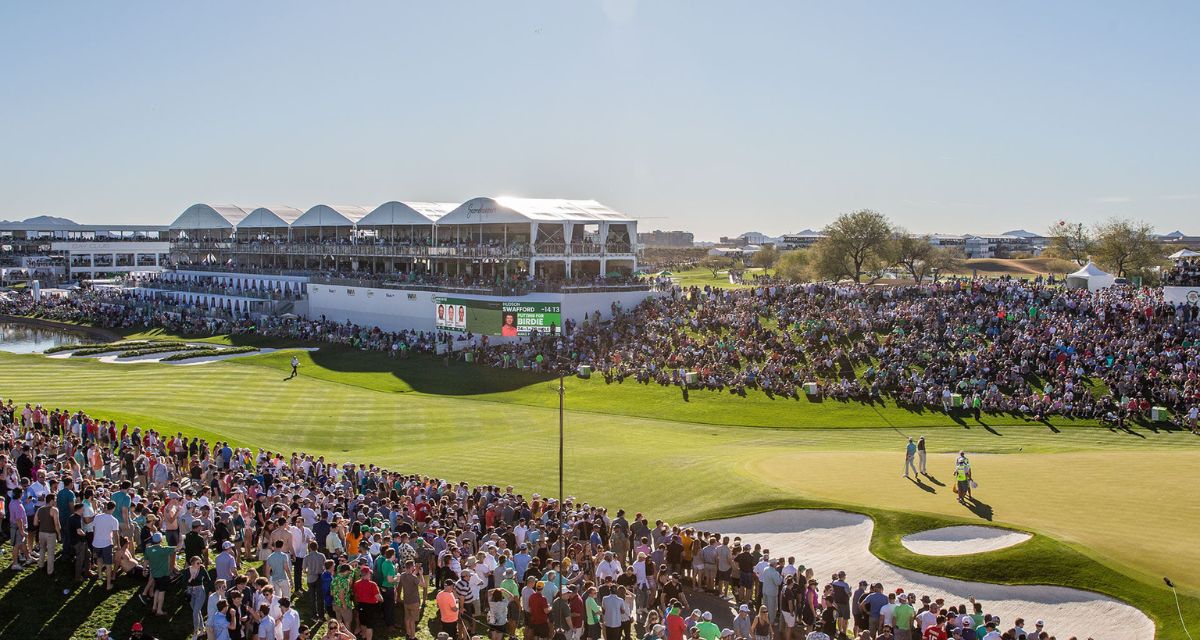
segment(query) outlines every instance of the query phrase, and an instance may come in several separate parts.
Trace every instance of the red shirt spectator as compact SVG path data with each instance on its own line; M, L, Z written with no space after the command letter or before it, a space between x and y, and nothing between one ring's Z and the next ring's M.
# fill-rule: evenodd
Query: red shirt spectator
M549 605L547 600L541 592L537 591L532 594L529 599L529 616L531 624L549 624L548 611Z
M353 586L353 592L356 603L374 604L380 601L381 593L378 584L367 578L355 582Z

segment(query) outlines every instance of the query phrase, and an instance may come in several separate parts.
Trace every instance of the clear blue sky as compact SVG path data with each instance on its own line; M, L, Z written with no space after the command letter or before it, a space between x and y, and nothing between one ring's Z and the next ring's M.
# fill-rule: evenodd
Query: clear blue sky
M52 213L85 222L166 223L194 202L311 205L322 202L373 205L389 199L457 201L480 195L593 198L642 218L642 228L685 228L706 239L753 229L775 234L823 225L839 212L873 207L912 231L997 232L1022 227L1039 232L1062 217L1092 222L1116 215L1146 219L1160 230L1200 230L1200 2L1176 2L711 2L703 0L389 2L8 2L0 6L0 220Z

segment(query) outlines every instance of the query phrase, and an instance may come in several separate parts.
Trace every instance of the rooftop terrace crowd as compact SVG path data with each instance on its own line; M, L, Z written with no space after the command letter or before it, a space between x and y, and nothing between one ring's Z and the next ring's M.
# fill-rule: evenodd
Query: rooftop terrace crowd
M1172 268L1164 271L1163 276L1163 284L1170 286L1200 286L1200 258L1192 257L1184 257L1175 260Z
M63 605L81 588L129 590L133 638L189 624L195 636L215 639L371 638L376 634L414 638L422 617L449 639L485 634L491 638L625 640L637 635L647 640L829 639L851 633L862 639L1046 640L1053 637L1041 621L1001 620L961 594L910 594L861 581L855 590L836 566L806 567L803 558L777 558L753 541L723 536L569 499L562 501L492 485L474 486L298 452L252 449L144 428L73 409L9 402L0 406L0 469L6 489L1 498L12 569L46 572L51 607ZM692 600L738 609L724 630ZM97 638L117 637L103 628Z

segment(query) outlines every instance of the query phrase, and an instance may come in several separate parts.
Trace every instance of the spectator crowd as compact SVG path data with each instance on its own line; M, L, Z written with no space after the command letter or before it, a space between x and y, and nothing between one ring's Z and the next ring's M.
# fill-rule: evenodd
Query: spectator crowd
M0 312L114 327L154 326L182 334L254 333L304 341L329 342L406 357L412 353L473 352L473 361L489 366L566 372L587 364L607 382L669 385L744 396L756 390L771 397L874 403L887 399L916 411L932 410L964 415L1009 413L1040 421L1051 415L1095 419L1122 426L1129 420L1147 418L1160 406L1195 431L1200 393L1200 311L1195 304L1173 305L1163 300L1159 289L1120 287L1089 291L1015 279L949 280L920 286L887 286L771 283L743 289L676 287L629 310L614 304L606 321L598 311L581 322L565 321L561 334L535 334L514 343L461 333L383 329L317 319L214 317L200 309L141 299L118 290L34 301L25 295L0 304Z
M0 469L6 486L2 505L11 569L44 572L65 601L86 582L93 589L119 590L140 601L129 630L135 638L189 624L194 638L284 640L415 636L426 622L442 638L613 640L780 640L846 637L912 640L1044 640L1054 637L1042 621L1001 620L980 603L957 594L913 594L860 580L857 589L837 567L805 567L802 559L774 557L758 544L586 503L518 493L513 487L475 486L310 455L234 447L228 443L134 427L74 410L8 402L0 406ZM102 628L97 638L116 637Z

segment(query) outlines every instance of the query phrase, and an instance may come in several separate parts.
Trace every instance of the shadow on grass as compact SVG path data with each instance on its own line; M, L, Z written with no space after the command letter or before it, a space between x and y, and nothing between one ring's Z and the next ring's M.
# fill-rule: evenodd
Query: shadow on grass
M994 516L993 509L990 505L974 498L967 498L965 505L969 511L978 517L988 521L992 521Z
M414 390L425 394L447 396L465 396L513 391L552 380L557 376L547 373L485 367L454 361L447 362L446 358L422 354L404 358L393 358L383 352L363 351L341 346L323 346L317 351L309 352L313 363L334 372L387 374L393 376Z
M936 493L936 489L929 485L924 484L919 475L915 478L909 477L906 478L911 482L918 488L928 493Z
M102 580L89 580L79 583L73 583L73 564L61 559L56 565L54 576L48 576L42 571L30 567L18 572L5 571L4 580L0 582L0 610L6 613L0 617L0 638L29 638L64 639L80 636L94 637L95 629L102 626L108 627L115 637L127 637L134 622L142 622L151 635L164 638L186 637L190 629L191 612L181 591L170 591L164 606L169 615L163 619L149 616L149 608L138 600L137 596L145 581L124 577L117 580L113 591L107 591Z

